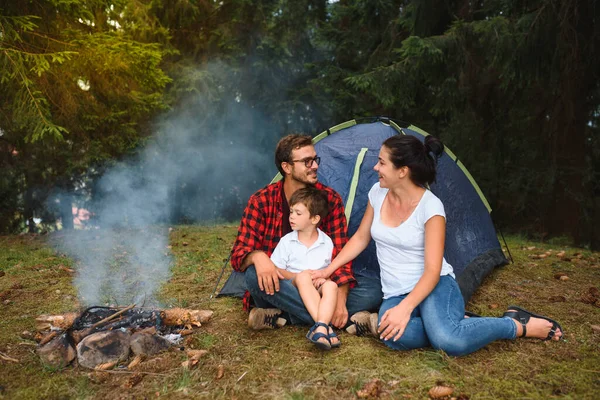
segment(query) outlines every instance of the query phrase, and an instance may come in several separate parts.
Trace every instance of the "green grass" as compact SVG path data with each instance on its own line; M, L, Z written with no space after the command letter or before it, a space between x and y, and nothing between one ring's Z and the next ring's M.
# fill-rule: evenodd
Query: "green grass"
M209 299L236 233L236 226L183 226L172 229L170 243L175 260L170 280L162 287L160 298L166 305L215 310L214 318L186 339L186 347L209 350L194 370L186 371L181 366L186 354L176 350L165 352L140 364L144 379L133 387L127 387L132 374L125 371L98 373L75 366L59 371L43 367L32 343L19 336L24 330L35 331L35 316L45 313L55 314L77 310L79 306L68 268L76 268L74 261L52 249L46 236L0 236L0 270L6 274L0 278L0 352L17 359L18 363L0 361L0 398L15 399L178 398L241 399L256 398L295 399L357 398L356 393L374 378L382 381L382 398L427 398L427 391L440 381L456 389L453 396L463 395L471 399L545 399L549 398L596 399L600 390L600 333L594 331L590 325L600 325L600 308L580 301L591 286L600 287L600 254L565 246L563 241L544 244L511 237L508 243L515 262L493 273L466 307L470 310L488 316L500 316L509 304L518 304L559 320L566 332L566 342L554 343L532 340L498 341L471 355L457 358L429 349L407 352L392 352L375 340L340 334L343 344L340 349L325 353L318 351L304 337L307 327L288 327L275 331L251 331L246 328L246 317L237 298ZM571 261L563 261L554 255L563 249ZM569 280L563 281L553 278L558 273L568 274ZM544 259L531 258L549 250L554 251ZM224 369L224 377L217 379L218 368Z

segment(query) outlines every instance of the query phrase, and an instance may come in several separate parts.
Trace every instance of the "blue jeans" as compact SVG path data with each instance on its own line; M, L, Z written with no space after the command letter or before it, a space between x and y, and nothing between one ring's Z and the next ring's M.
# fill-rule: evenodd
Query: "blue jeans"
M473 352L498 339L515 339L517 331L514 321L509 317L497 318L464 318L464 301L458 285L450 275L442 276L434 289L413 312L404 332L399 341L384 340L385 345L395 350L408 350L430 346L436 349L440 349L453 356L462 356ZM387 310L399 304L407 295L407 294L384 299L379 312L379 322Z
M246 285L257 307L264 308L276 308L280 309L284 312L284 316L291 324L298 325L312 325L315 323L305 307L298 291L293 285L290 280L279 280L280 290L273 295L269 295L260 290L258 283L255 267L252 265L247 268L245 275ZM383 297L382 293L380 280L371 278L356 276L357 285L349 290L346 305L349 316L361 311L376 311L380 305Z

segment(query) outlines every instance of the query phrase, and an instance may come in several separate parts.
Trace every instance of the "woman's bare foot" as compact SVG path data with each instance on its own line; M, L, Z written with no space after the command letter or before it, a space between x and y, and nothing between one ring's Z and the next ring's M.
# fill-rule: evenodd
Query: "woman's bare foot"
M553 327L553 323L545 319L531 316L526 324L526 333L525 337L528 337L542 339L546 339ZM521 337L523 334L523 326L519 320L512 318L516 326L517 330L517 337ZM562 333L559 327L556 327L556 331L550 340L559 341L562 337ZM508 312L514 312L519 311L509 308Z

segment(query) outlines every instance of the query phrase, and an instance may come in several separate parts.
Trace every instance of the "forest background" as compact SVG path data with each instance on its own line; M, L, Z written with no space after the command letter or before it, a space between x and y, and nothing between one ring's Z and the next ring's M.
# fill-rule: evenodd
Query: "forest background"
M152 215L153 222L178 223L238 219L249 195L276 174L271 155L278 137L294 132L316 134L340 122L367 116L387 116L411 123L442 139L471 171L492 206L494 221L505 232L520 232L538 239L566 236L575 244L600 249L600 4L592 0L437 0L339 0L0 0L0 234L54 229L60 219L63 228L73 228L73 206L91 211L92 219L103 210L126 226ZM105 198L115 204L134 203L146 213L132 213L128 207L105 207Z

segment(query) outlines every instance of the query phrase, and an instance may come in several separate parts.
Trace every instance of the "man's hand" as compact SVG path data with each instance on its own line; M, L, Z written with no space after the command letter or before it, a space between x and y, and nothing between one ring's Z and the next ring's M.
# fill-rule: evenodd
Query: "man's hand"
M331 322L331 324L339 329L343 329L345 327L349 317L347 308L346 307L346 303L349 287L348 283L338 287L338 294L336 306Z
M252 260L256 269L258 284L260 289L270 295L272 295L280 290L279 283L279 279L284 279L281 273L266 254L263 252L257 252L253 254Z

